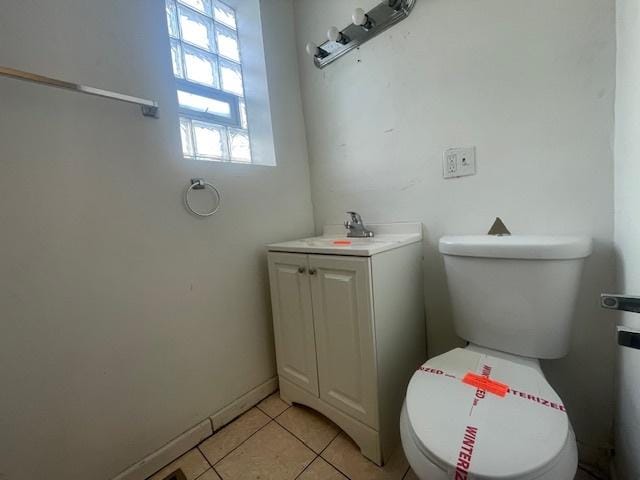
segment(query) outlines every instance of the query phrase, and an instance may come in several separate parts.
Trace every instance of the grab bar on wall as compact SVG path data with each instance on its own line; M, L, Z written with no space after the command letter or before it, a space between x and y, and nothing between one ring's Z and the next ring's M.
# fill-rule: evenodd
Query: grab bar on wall
M144 116L158 118L158 114L159 106L157 102L150 100L88 86L69 82L48 77L11 68L0 66L0 76L36 83L42 85L59 88L67 90L105 98L128 103L139 105Z
M625 311L635 313L640 313L640 296L636 296L613 294L606 294L601 294L601 306L607 309ZM635 330L622 326L618 326L618 345L640 350L640 331Z

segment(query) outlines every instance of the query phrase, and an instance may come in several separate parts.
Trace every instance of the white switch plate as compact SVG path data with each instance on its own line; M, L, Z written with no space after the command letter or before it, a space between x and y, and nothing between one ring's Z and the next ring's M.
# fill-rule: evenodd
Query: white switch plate
M452 178L472 175L476 175L476 151L475 147L467 147L463 148L451 148L444 151L443 158L443 178Z

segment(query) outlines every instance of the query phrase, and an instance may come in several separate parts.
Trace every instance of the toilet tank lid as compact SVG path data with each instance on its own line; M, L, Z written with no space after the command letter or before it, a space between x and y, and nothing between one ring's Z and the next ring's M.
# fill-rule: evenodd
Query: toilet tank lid
M540 259L544 260L561 259L577 259L587 257L592 253L592 239L585 236L546 236L524 235L497 236L489 235L464 235L462 236L444 236L439 240L439 251L445 255L493 258L520 259Z

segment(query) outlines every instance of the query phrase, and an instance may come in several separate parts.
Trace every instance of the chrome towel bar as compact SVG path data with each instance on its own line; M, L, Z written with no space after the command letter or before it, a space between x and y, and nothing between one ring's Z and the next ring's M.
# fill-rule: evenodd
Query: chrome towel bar
M52 78L7 67L0 66L0 76L36 83L42 85L59 88L67 90L105 98L138 105L140 106L144 116L158 118L158 114L159 106L157 102L128 95L65 81Z

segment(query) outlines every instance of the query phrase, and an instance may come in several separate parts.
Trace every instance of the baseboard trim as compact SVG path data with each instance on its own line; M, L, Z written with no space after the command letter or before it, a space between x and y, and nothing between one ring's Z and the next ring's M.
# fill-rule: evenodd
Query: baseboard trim
M210 419L206 419L177 437L139 462L133 465L112 480L143 480L173 461L213 434L213 431Z
M196 446L222 427L257 404L278 389L278 377L273 377L229 404L220 410L177 437L159 449L133 465L112 479L114 480L144 480L188 451Z
M210 417L214 432L218 430L251 408L278 389L278 377L273 377L236 400L231 403Z

